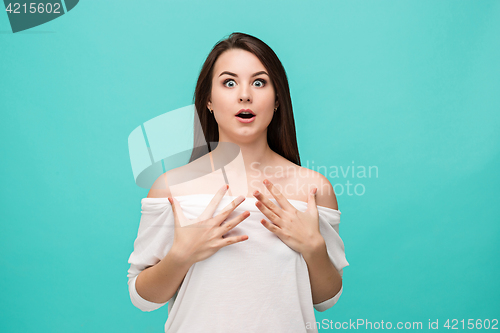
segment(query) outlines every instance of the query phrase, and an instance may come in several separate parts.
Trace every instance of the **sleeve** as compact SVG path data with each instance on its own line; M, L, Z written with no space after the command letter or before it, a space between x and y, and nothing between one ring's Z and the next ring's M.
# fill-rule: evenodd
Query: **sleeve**
M345 256L344 244L339 234L339 227L341 211L331 209L324 207L318 206L320 232L325 240L328 254L332 262L342 278L343 275L343 268L349 265ZM336 304L343 290L343 284L340 291L333 297L320 303L313 305L316 310L322 312L332 307Z
M152 311L157 309L168 303L154 303L143 298L138 294L135 284L138 275L145 269L156 264L165 257L171 247L173 242L174 224L172 211L172 207L166 198L144 198L142 201L142 213L137 237L134 243L134 249L128 260L130 267L128 271L128 285L130 297L133 305L143 311ZM175 295L170 301L174 300Z

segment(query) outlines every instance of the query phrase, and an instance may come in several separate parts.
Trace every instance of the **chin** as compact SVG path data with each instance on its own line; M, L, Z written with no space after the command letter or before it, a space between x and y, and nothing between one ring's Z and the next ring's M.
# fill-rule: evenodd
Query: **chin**
M240 142L243 143L249 143L254 141L258 139L263 134L258 131L254 130L256 129L251 129L245 128L235 132L229 133L229 137L236 143Z

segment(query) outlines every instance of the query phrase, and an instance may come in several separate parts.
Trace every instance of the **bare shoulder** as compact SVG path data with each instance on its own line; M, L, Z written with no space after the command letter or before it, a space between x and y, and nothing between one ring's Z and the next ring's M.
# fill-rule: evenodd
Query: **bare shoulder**
M180 195L189 195L203 187L204 181L206 184L206 178L203 179L199 178L207 173L207 165L210 166L208 156L204 156L185 165L169 170L158 177L151 187L147 197L150 198L165 198Z
M306 187L307 187L308 191L307 193L314 188L317 188L316 201L317 206L321 206L333 209L338 210L338 204L335 193L333 187L327 177L320 173L303 167L299 167L299 175L305 175L300 177L299 177Z
M167 180L168 176L167 177L168 172L166 172L158 177L151 187L151 188L147 196L149 198L167 198L171 196L171 194Z
M307 202L309 193L313 188L317 188L316 201L317 206L321 206L333 209L338 210L338 204L334 190L329 180L322 174L316 171L297 165L281 156L277 155L279 167L286 169L283 185L282 183L281 186L283 192L287 198L303 201ZM292 192L288 191L289 186L294 189Z

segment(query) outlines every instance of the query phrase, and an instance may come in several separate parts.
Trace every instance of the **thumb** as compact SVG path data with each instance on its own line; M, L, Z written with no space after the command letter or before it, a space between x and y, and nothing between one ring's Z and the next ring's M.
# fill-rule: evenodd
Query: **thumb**
M317 208L316 199L317 188L315 188L310 191L308 199L308 211L315 213L317 212Z

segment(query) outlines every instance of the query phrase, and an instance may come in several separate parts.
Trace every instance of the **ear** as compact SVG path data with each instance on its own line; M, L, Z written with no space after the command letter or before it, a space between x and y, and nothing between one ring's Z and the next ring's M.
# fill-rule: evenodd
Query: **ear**
M207 102L207 107L208 109L212 109L211 105L212 107L212 104L210 100Z
M275 107L276 109L279 105L278 100L276 100L275 103Z

